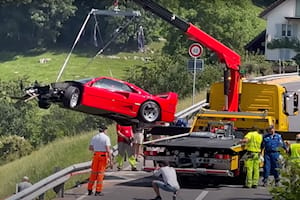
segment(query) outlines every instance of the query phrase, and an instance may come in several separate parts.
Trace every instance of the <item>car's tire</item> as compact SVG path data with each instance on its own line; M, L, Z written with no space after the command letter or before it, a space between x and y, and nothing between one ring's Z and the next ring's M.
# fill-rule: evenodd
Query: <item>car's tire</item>
M80 93L80 89L74 86L70 86L66 89L63 99L63 105L68 108L75 108L79 105L81 92Z
M145 101L141 106L139 112L139 117L141 121L148 123L152 123L159 120L161 115L161 109L159 105L156 102L152 101Z
M39 108L46 109L48 109L51 105L49 102L41 100L39 100L38 103Z

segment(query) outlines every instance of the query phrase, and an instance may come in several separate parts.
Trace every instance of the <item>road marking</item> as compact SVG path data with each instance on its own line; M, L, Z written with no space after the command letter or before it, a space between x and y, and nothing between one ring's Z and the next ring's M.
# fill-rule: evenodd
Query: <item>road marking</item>
M208 193L208 191L202 191L200 194L195 200L203 200Z
M85 198L86 196L87 198L87 195L83 195L76 199L77 200L81 200Z

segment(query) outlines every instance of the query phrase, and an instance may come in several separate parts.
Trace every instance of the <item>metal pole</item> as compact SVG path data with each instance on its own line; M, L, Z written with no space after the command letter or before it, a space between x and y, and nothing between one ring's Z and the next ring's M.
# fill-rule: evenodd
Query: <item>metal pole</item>
M194 61L194 70L193 85L193 94L192 101L192 105L194 105L195 99L194 101L195 95L195 89L196 75L196 62L197 58L195 56Z
M281 60L279 58L279 74L281 74Z

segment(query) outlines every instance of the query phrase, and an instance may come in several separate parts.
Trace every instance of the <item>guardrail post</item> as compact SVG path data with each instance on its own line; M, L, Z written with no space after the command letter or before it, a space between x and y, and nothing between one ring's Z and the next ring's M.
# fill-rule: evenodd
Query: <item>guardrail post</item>
M64 183L61 184L56 186L53 188L53 189L56 194L57 197L63 198L64 196ZM60 171L60 167L55 167L54 170L55 173L59 171Z
M38 198L38 200L44 200L44 194L45 193L41 194Z
M54 192L56 193L57 197L63 198L64 196L64 183L61 184L53 188Z

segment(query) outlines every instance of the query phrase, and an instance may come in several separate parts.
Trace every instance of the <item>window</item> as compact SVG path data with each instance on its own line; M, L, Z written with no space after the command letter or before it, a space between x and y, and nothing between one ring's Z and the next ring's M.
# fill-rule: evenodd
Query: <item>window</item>
M108 79L101 79L97 81L92 85L95 87L102 88L115 91L123 91L132 92L132 89L130 87L123 83L116 81Z
M300 17L300 0L296 0L296 11L295 14L296 12L295 16L297 17Z
M282 36L287 37L293 36L291 35L292 29L292 25L290 24L282 24Z

